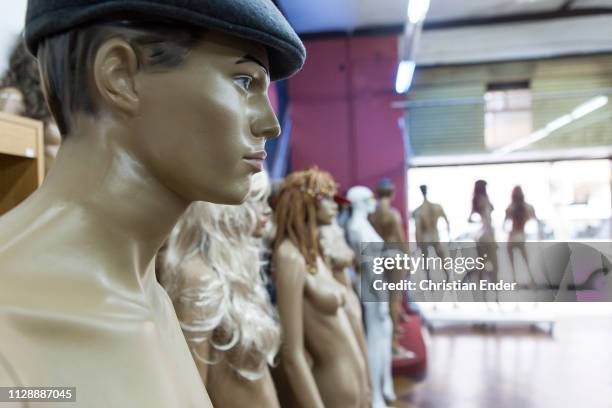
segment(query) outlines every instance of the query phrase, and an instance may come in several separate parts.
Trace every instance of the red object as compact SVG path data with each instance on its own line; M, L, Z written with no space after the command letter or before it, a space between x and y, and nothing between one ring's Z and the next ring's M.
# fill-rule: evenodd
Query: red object
M337 193L334 197L334 201L338 204L342 205L346 205L350 204L350 201L342 195L338 194Z
M408 314L405 322L401 322L402 332L399 342L402 347L416 354L416 358L404 359L393 359L393 376L406 376L416 381L424 379L427 369L427 354L425 345L421 330L421 317L415 314Z
M331 173L344 191L355 185L363 185L375 190L380 179L389 177L396 186L396 196L393 204L405 217L406 193L405 152L402 133L397 120L405 115L403 110L391 108L391 102L403 101L404 97L395 93L394 86L398 57L398 35L376 35L310 40L305 41L308 52L308 58L303 70L288 81L293 126L291 136L291 165L293 170L300 170L315 165Z

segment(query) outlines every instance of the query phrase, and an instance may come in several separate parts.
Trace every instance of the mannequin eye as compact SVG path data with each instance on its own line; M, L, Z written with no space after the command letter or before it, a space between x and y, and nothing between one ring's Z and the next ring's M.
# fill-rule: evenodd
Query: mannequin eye
M249 91L252 83L253 82L253 78L249 76L245 75L235 76L234 80L240 87L247 91Z

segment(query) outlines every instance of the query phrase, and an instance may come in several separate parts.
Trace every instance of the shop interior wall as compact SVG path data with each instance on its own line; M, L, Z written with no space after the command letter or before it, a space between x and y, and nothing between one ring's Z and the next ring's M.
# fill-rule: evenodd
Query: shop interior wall
M289 96L293 130L291 136L291 164L294 171L314 165L331 172L340 184L343 192L354 185L365 185L373 189L382 177L389 177L398 186L394 204L404 215L406 206L405 148L399 122L404 112L391 108L392 101L403 100L393 90L394 77L398 59L397 52L397 37L392 34L305 40L308 57L303 71L289 80Z

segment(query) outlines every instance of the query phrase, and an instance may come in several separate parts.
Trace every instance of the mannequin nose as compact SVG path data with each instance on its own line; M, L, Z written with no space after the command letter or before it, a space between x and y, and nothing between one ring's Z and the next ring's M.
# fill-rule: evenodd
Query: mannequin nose
M271 119L255 121L252 126L252 132L254 136L258 137L262 137L267 139L271 139L280 136L281 132L281 127L274 115Z
M275 114L268 100L264 109L263 108L261 113L256 119L252 121L251 128L252 134L257 137L262 137L267 139L271 139L280 136L281 132L281 127Z

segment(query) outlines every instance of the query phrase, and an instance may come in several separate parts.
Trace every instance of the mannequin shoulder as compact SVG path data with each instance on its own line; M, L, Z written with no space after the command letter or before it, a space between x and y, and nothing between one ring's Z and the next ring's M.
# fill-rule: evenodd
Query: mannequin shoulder
M305 265L305 261L303 256L298 249L290 240L286 239L278 247L275 252L275 257L277 261L282 262L291 262L295 263L299 265Z
M200 256L193 256L182 262L178 273L182 274L181 281L187 286L191 286L202 283L215 276L215 272L205 260Z
M402 221L402 217L400 211L394 208L391 208L389 214L390 214L390 218L395 222L400 222Z
M277 288L280 288L287 284L293 285L297 283L303 284L307 273L306 263L304 258L295 245L288 240L286 240L276 249L274 256L274 278L277 284Z

